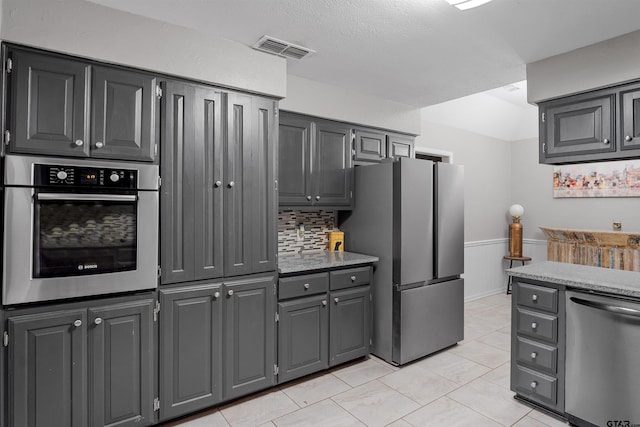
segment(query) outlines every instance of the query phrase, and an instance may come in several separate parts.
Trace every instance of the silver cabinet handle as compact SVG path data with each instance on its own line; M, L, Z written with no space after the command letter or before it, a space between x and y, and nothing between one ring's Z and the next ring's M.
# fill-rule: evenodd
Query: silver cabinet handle
M625 141L627 141L628 142L633 140L633 137L629 136L631 135L626 135L628 136L625 136Z
M233 290L228 290L227 294L229 295L227 296L231 296L235 293L234 292Z
M309 283L305 283L303 287L304 287L305 290L308 290L310 288L310 284Z
M538 325L536 322L532 322L531 324L531 328L534 329L535 329L539 326Z
M355 282L356 280L356 276L354 275L353 274L350 278L352 282Z
M320 200L320 196L316 196L315 198L317 202L318 201Z
M98 141L97 143L96 141L95 147L99 149L103 148L104 147L104 143L100 141Z
M218 292L216 291L213 296L215 298L213 299L218 299L220 296L220 292Z
M103 319L99 317L97 317L96 319L95 317L94 324L96 325L100 325L102 323Z
M75 141L75 145L79 147L83 146L84 145L84 141L80 139L79 139Z
M310 196L306 196L306 199L309 201L313 200L311 199L313 198L309 195Z
M78 319L79 320L75 320L73 324L76 327L80 327L82 324L82 320Z
M214 186L215 188L219 188L222 184L222 182L218 180L216 182L215 180Z
M336 304L339 303L339 298L335 297L337 298L334 298L334 301Z
M327 301L326 300L322 300L322 306L326 306L327 305Z
M610 141L606 138L603 140L603 144L608 145Z
M532 297L532 301L535 302L538 300L538 296L535 294L533 294Z
M535 359L534 360L537 358L538 354L537 352L532 352L531 355L531 359Z
M530 385L532 389L536 389L538 385L538 382L536 381L532 381Z
M228 188L230 188L234 187L235 184L234 181L230 181L228 184Z

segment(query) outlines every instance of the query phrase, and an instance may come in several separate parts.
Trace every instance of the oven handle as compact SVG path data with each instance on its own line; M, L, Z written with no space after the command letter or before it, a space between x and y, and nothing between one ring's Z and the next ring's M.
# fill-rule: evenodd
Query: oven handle
M38 193L36 196L38 200L45 200L52 201L50 200L73 201L101 201L124 202L136 202L138 199L137 195L107 194L93 194L71 193Z

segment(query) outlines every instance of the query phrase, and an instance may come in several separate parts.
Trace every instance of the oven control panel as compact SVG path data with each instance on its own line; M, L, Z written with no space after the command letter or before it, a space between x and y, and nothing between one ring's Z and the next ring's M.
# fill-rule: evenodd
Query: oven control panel
M137 188L137 170L107 168L99 167L89 167L43 164L34 164L34 186L69 186L87 188L110 188L133 189Z

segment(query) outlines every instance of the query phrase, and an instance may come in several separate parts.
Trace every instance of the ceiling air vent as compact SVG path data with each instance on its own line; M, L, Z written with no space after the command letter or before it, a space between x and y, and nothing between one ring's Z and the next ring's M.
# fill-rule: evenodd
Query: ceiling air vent
M257 43L252 46L255 49L280 56L295 59L301 59L316 52L311 49L298 45L297 45L269 36L264 35Z

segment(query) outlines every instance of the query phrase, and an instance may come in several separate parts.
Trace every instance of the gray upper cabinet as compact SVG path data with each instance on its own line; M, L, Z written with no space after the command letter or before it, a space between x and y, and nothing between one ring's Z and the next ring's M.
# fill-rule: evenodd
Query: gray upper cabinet
M159 353L160 371L159 391L160 407L160 419L164 421L217 404L222 400L222 316L223 310L222 285L218 283L159 290L160 304L162 308L160 315L160 349Z
M275 382L275 276L245 279L224 284L223 296L225 300L224 337L224 389L223 398L227 400L272 386Z
M156 77L146 73L112 67L102 66L70 58L11 48L8 53L12 66L8 79L11 90L8 105L9 152L18 153L146 161L156 161L157 139L156 122Z
M274 100L239 94L221 92L213 88L176 81L169 81L164 84L162 111L164 121L162 139L161 190L162 246L161 251L162 283L167 284L225 277L275 270L277 247L275 169L275 127Z
M120 426L154 425L155 416L153 401L155 394L155 329L153 325L153 299L151 294L141 296L113 299L113 303L85 308L79 303L60 306L17 310L8 317L9 349L9 422L10 426Z
M640 84L638 82L539 103L540 138L539 163L556 164L589 162L621 159L640 158Z
M415 157L414 148L414 138L410 136L397 134L387 134L387 157L395 159L402 157L413 158Z
M279 125L279 206L307 208L314 207L332 209L351 209L352 203L353 177L351 155L351 127L346 124L287 113L281 113Z
M636 150L640 149L640 85L636 85L626 89L620 93L620 128L621 130L619 139L622 150Z
M371 130L355 129L355 149L354 160L359 161L369 161L378 162L387 157L387 147L386 134L383 132Z

